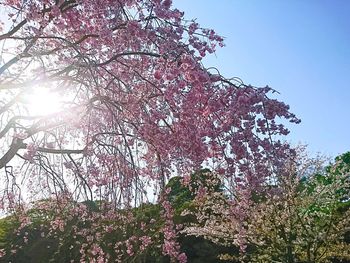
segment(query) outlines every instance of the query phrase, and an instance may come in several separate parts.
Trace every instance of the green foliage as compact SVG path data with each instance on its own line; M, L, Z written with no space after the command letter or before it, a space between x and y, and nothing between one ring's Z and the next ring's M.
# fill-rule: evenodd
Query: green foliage
M14 236L13 235L14 230L18 227L18 223L13 216L11 216L4 218L0 219L0 249L3 248L9 248L11 244L10 244L9 240L13 239Z
M178 176L171 178L165 188L171 189L169 194L167 194L167 198L171 203L178 213L181 213L182 211L191 207L192 202L200 188L205 189L206 193L217 192L222 192L222 185L219 179L208 169L202 169L192 174L188 183L186 184L183 183L183 177Z

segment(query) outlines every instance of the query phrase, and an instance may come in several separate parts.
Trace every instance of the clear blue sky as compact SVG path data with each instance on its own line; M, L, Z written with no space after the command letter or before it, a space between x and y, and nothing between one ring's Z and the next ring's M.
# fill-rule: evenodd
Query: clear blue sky
M290 126L291 133L287 139L294 144L301 142L309 145L310 152L314 153L319 152L333 156L350 150L350 1L344 0L291 0L287 1L277 0L173 0L173 6L185 12L185 18L196 18L201 26L212 28L225 37L226 47L218 50L215 56L205 61L205 66L217 66L226 77L236 76L243 79L245 83L260 86L268 85L282 93L277 97L291 106L291 110L302 119L302 124Z

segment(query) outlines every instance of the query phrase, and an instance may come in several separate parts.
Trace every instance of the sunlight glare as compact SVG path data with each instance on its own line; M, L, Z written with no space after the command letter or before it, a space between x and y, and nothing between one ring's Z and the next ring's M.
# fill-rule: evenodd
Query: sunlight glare
M39 88L34 88L32 92L26 96L27 106L26 106L28 110L31 115L47 115L55 113L61 111L63 107L63 103L61 99L61 95L52 91L48 88L42 87L37 87Z

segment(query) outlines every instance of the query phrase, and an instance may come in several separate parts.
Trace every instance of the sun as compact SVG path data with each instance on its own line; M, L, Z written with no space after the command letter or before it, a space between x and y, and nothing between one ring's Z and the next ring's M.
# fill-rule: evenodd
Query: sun
M52 114L61 111L63 108L63 103L62 96L57 92L52 91L47 87L36 87L32 88L30 93L26 94L25 99L26 108L30 115L36 115L43 116Z

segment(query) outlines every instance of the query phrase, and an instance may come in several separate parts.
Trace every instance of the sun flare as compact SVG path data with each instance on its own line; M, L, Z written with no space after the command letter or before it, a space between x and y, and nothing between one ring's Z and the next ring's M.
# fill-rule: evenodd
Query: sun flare
M27 109L31 115L47 115L52 114L58 112L62 110L63 106L62 96L59 93L51 91L49 88L45 87L39 87L34 89L33 90L33 91L25 96L26 106Z

